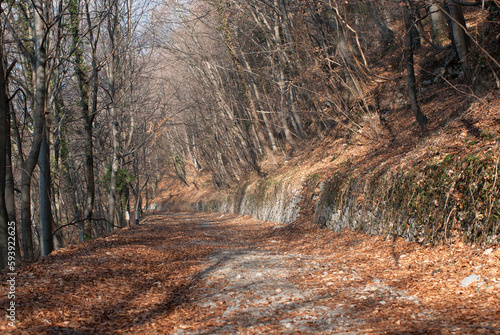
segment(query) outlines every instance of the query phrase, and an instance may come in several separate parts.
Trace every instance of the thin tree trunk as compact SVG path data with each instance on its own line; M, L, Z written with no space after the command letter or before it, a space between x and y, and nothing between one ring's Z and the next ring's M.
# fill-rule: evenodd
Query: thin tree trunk
M288 112L286 111L285 100L285 81L283 69L280 65L279 67L278 65L279 71L278 85L280 93L280 104L279 108L280 112L282 127L287 141L291 147L293 151L296 151L298 147L292 133L289 128L288 123Z
M285 76L283 68L286 59L283 55L284 51L282 50L282 46L280 34L279 16L278 13L275 13L274 24L274 36L273 34L274 44L275 48L277 48L278 58L278 63L274 65L276 65L278 69L279 73L278 81L278 85L280 93L280 103L279 107L281 119L282 126L286 139L288 143L294 152L298 148L297 144L293 137L288 125L288 112L285 105L286 90L285 83ZM274 0L274 5L276 9L279 7L278 0Z
M61 192L61 178L59 175L57 183L58 184L52 183L51 193L54 211L53 212L53 230L56 231L54 242L54 251L65 246L63 231L58 229L62 221ZM60 163L61 153L61 126L62 128L61 119L61 104L57 97L54 97L53 105L54 107L54 119L55 123L54 128L55 129L53 137L53 157L54 171L60 171L61 161Z
M39 205L40 223L41 245L41 255L45 256L49 254L53 251L52 220L52 216L50 196L51 177L50 174L50 154L49 143L47 133L47 124L43 132L39 158L38 162L39 166Z
M93 155L93 122L96 110L96 99L97 94L96 89L97 85L98 75L96 60L96 47L94 37L94 30L90 29L89 33L91 42L93 78L94 84L92 94L92 109L89 111L89 83L84 71L83 51L79 43L80 36L79 29L80 22L78 13L80 8L79 1L75 0L71 0L69 4L71 17L71 29L72 33L75 62L75 70L78 81L82 118L84 122L85 134L85 171L86 189L83 232L83 239L92 239L92 220L95 198L95 189ZM88 25L92 27L89 10L89 5L86 1L86 13Z
M9 230L9 217L6 206L5 196L6 176L7 154L6 149L7 143L7 132L8 122L7 124L9 110L8 99L6 92L7 85L5 79L5 73L3 65L3 45L0 45L0 270L4 269L8 264L9 260L8 258L9 254L8 250ZM0 1L0 6L1 6L3 1ZM3 38L3 30L1 36ZM1 14L2 9L0 9Z
M93 150L92 125L91 116L86 120L85 129L85 148L86 152L85 167L85 176L87 188L86 195L85 209L84 214L85 223L84 230L84 238L89 239L91 238L92 226L92 219L94 207L95 197L95 192L93 154Z
M246 56L242 53L242 59L249 77L249 81L253 89L253 92L255 96L257 104L261 113L264 123L271 146L273 153L277 153L277 149L276 140L273 133L273 130L270 123L265 111L262 111L262 107L260 103L260 95L259 90L255 82L255 78L252 74L252 70Z
M300 63L295 50L295 43L290 32L290 26L293 30L293 16L289 14L286 4L284 0L279 0L279 11L281 14L281 23L283 34L287 47L290 50L291 58L288 52L283 47L279 49L285 63L290 70L292 78L295 78L297 70L301 72ZM301 114L299 110L295 88L291 82L289 76L286 77L286 89L288 93L288 98L290 106L292 112L290 116L291 121L294 128L299 137L303 139L306 137L303 127Z
M76 170L74 160L74 153L67 146L68 141L66 139L63 132L61 134L62 152L67 154L62 158L62 163L66 171L68 171L65 180L67 187L70 191L73 208L75 219L80 220L82 217L82 212L81 205L83 197L81 187L79 187L80 181L76 177L75 172ZM84 222L79 220L78 224L79 237L79 241L82 242L83 238Z
M289 82L288 81L289 88L288 90L289 102L291 106L292 112L291 117L294 128L298 135L303 139L306 137L303 127L297 100L296 91L295 87Z
M116 119L116 108L113 106L110 108L112 121L111 122L112 128L112 132L113 152L112 159L110 163L110 186L108 203L109 207L109 217L108 219L110 227L109 226L108 232L110 232L116 224L116 216L117 198L116 191L117 175L119 164L119 157L118 150L119 146L118 133L118 122Z
M450 12L452 33L454 42L462 67L467 78L470 78L470 67L468 59L468 53L470 46L470 42L469 38L465 29L466 25L464 15L462 10L462 6L456 3L452 0L448 0L448 7Z
M119 169L119 142L118 119L116 104L115 75L116 59L115 40L117 31L118 23L117 3L112 3L111 14L109 22L108 30L110 41L110 47L111 53L107 66L108 86L109 94L111 98L110 109L112 136L112 141L113 151L112 158L110 162L110 182L108 202L109 210L109 220L108 233L116 226L117 200L117 190L116 190L118 167Z
M46 93L46 63L47 61L45 43L46 33L45 25L43 16L45 12L42 0L33 0L34 11L35 39L35 58L33 66L35 77L35 103L33 137L30 153L21 166L21 217L24 259L32 259L34 255L33 250L32 225L31 200L31 181L33 172L38 160L42 139L44 124Z
M412 26L408 1L404 0L404 17L406 32L406 64L407 70L408 92L411 104L411 107L417 121L422 129L424 129L428 121L427 118L421 111L417 100L416 85L414 66L413 47L411 30Z
M19 263L21 259L21 254L20 249L18 227L17 223L16 214L14 187L15 186L14 181L12 161L12 147L11 142L10 119L10 105L8 105L9 109L9 112L7 116L6 137L6 160L6 176L5 195L5 199L6 207L9 219L10 222L14 222L16 231L15 235L15 239L16 263Z
M99 88L99 76L97 52L97 45L100 35L100 30L98 29L96 35L92 29L89 33L92 47L92 91L91 108L87 118L86 119L86 155L87 153L86 162L87 194L87 203L88 207L85 214L86 222L86 233L89 237L91 232L92 218L95 202L95 181L93 143L93 122L97 114L98 86ZM87 1L86 5L87 13L87 20L90 26L90 12Z

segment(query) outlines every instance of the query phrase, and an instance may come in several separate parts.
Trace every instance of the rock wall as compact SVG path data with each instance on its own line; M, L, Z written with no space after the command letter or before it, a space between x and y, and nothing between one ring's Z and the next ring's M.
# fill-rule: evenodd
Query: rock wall
M337 172L325 180L316 174L308 175L300 183L277 178L242 185L230 193L221 192L205 202L196 204L198 210L225 212L253 216L261 220L282 223L293 223L300 215L309 218L318 225L339 232L345 229L358 230L371 234L399 236L411 241L432 242L458 237L467 242L493 243L500 239L500 183L497 183L499 154L489 152L483 155L475 154L463 157L445 156L441 161L430 161L424 166L395 173L387 169L378 169L362 176L354 176L354 169L346 169L342 172Z
M307 186L307 181L299 188L283 181L271 180L266 180L250 184L245 184L229 193L219 193L209 200L194 205L196 210L231 213L242 215L250 215L260 220L286 224L294 222L299 216L304 208L311 205L314 209L312 221L320 226L338 232L347 229L364 231L371 234L396 234L410 240L414 240L422 235L415 224L415 220L407 219L405 224L402 214L395 218L386 208L369 206L365 199L366 193L369 183L336 174L330 179L318 182L317 192L311 192Z
M328 228L336 232L340 232L345 229L358 230L371 234L384 235L395 235L403 237L408 240L421 240L424 233L416 223L417 221L409 216L405 211L394 211L394 206L389 206L383 197L374 198L374 188L381 186L359 178L348 178L339 174L327 180L320 183L319 194L315 195L314 222L322 227ZM386 185L391 185L395 177L391 175L386 177Z
M250 215L260 220L287 224L295 221L299 217L301 197L300 190L294 189L292 185L285 182L272 180L266 180L255 183L242 185L237 190L225 195L220 194L211 199L206 202L200 202L196 204L196 210L223 212L244 215Z
M294 222L299 216L303 209L308 206L314 208L313 221L320 226L339 232L345 229L362 230L368 233L379 234L393 232L412 240L415 236L413 229L394 231L395 227L400 227L400 224L381 224L381 217L388 217L385 212L377 208L370 208L361 204L360 200L367 185L354 179L350 180L339 175L336 175L325 181L316 180L319 185L317 193L308 191L307 181L298 188L286 182L277 180L266 180L250 184L245 184L229 193L220 193L206 202L200 202L195 205L196 210L231 213L242 215L250 215L260 220L286 224Z

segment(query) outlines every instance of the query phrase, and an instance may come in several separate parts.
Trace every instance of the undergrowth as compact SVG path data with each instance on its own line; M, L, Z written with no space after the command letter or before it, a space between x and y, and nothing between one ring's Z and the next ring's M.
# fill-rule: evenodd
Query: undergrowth
M399 235L423 243L433 243L454 238L459 238L468 243L478 243L489 244L498 240L500 232L500 183L498 176L499 161L500 157L499 152L490 149L460 157L450 154L428 162L422 167L418 167L397 173L382 169L363 179L353 177L352 171L337 172L328 179L320 183L317 176L312 175L307 179L303 189L304 206L314 205L313 222L321 227L331 227L337 230L339 227L361 229L368 232L385 233L392 235ZM331 222L333 215L338 222Z
M369 187L371 202L377 206L384 206L392 218L400 216L409 218L398 223L407 226L412 221L416 223L416 229L423 233L421 241L432 242L440 240L446 240L451 237L460 237L466 242L472 242L491 243L498 239L500 228L500 190L498 178L499 152L489 151L471 154L464 157L456 157L448 154L438 161L429 162L423 169L416 169L397 174L393 174L377 180L372 180Z

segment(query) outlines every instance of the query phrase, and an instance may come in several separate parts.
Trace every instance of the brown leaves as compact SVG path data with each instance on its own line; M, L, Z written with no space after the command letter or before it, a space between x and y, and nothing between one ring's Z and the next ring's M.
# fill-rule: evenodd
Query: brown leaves
M56 332L60 328L86 329L90 333L110 333L131 330L130 325L146 324L168 311L183 300L182 290L190 284L192 275L196 274L200 267L199 261L211 252L212 246L198 246L193 248L189 243L199 232L166 216L159 215L149 220L154 224L125 229L105 238L59 250L41 261L19 267L19 286L16 299L19 307L17 330L11 329L12 333L28 333L39 334ZM0 325L6 327L3 318ZM180 236L184 240L177 240Z
M424 332L431 333L493 333L499 328L500 276L500 251L495 246L486 252L459 242L449 246L425 247L399 239L391 240L347 231L341 234L314 229L307 223L281 228L268 238L275 224L259 222L250 218L215 214L171 215L149 216L149 224L123 230L114 235L58 251L44 260L19 267L18 302L20 306L17 329L9 329L4 319L0 320L0 329L15 334L47 334L76 331L88 333L128 334L143 334L172 333L179 330L189 333L223 333L229 324L247 334L281 333L293 330L298 323L311 331L326 321L307 318L308 309L278 309L273 296L286 296L290 285L312 293L308 296L289 295L283 306L320 306L336 310L342 308L344 320L364 320L360 326L340 327L333 332L358 331L375 334ZM251 250L267 253L286 268L271 279L256 274L266 270L267 265L257 263L255 268L246 268L249 258L240 261L242 268L234 269L243 277L253 275L264 284L240 292L230 273L215 275L224 263L211 263L210 256L222 254L224 250L241 251L243 256ZM229 290L229 296L241 296L239 310L230 301L213 299L209 308L201 304L200 296L211 297L224 290ZM460 280L473 273L479 275L487 282L479 289L475 284L461 289ZM273 313L254 318L244 317L244 308ZM201 229L199 223L203 220L210 220L210 231ZM288 286L275 287L271 280L288 281Z
M405 291L418 298L419 304L409 304L403 299L390 302L370 309L370 314L377 318L371 318L370 327L375 333L396 332L410 333L415 332L468 334L477 332L475 326L481 323L488 326L490 333L500 332L500 289L489 287L476 288L476 284L464 289L460 287L460 280L475 272L483 277L499 280L500 258L500 251L497 247L485 253L476 246L468 246L460 242L447 246L425 247L398 239L394 242L378 237L345 231L341 234L335 234L322 230L317 233L323 235L318 239L304 239L294 238L290 245L290 235L282 234L287 240L287 250L326 257L337 264L335 268L330 267L326 276L321 279L325 293L338 290L334 300L349 305L361 306L378 295L373 277L396 289ZM304 285L317 286L318 278L296 278ZM361 296L356 293L362 283L369 283L368 290ZM354 269L357 277L354 281L348 276L349 269ZM399 267L395 264L394 254L399 255ZM453 331L447 331L445 325L453 325Z

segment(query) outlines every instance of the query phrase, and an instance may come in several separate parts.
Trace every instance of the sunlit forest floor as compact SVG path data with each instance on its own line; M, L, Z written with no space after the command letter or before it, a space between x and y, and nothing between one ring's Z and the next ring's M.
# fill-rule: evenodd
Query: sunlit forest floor
M0 329L3 333L20 334L278 334L313 333L348 334L500 334L500 250L496 247L487 249L455 243L450 246L426 247L399 239L390 239L347 231L341 234L315 228L305 221L286 226L228 214L176 213L157 213L144 218L140 225L127 228L102 238L61 249L46 257L18 267L16 300L18 308L16 329L9 327L5 319L0 320ZM462 280L470 275L478 275L480 280L462 288ZM7 276L2 274L2 290L6 289Z

